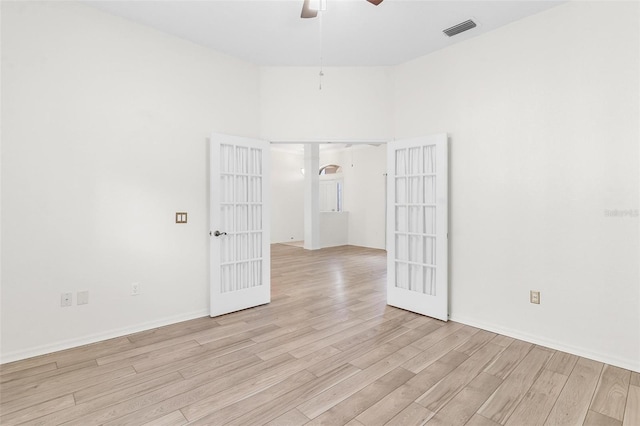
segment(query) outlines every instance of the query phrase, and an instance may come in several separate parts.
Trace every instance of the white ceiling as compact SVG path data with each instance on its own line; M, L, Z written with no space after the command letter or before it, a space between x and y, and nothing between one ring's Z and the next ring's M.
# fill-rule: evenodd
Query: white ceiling
M396 65L421 56L555 6L563 2L542 0L528 1L483 1L479 0L465 1L385 0L377 7L364 0L328 0L327 10L314 19L300 19L302 0L165 0L91 1L87 0L86 4L155 28L256 64L266 66L316 66L320 64L321 40L323 63L328 66L375 66ZM478 27L451 38L446 37L441 31L470 18L477 22Z

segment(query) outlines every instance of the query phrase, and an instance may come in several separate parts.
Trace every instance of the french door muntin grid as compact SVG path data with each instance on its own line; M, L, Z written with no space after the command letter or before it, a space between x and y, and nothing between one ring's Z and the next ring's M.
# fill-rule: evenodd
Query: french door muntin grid
M436 169L436 145L423 146L396 150L395 200L396 218L394 231L396 248L395 271L396 275L395 286L404 289L435 296L436 290Z
M221 228L228 233L221 238L221 292L223 293L262 285L262 210L263 206L262 193L262 150L258 148L251 148L221 144L220 148Z

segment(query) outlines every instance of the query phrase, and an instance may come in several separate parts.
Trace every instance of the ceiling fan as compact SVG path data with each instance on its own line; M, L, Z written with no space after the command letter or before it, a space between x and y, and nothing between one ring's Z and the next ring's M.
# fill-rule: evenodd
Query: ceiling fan
M326 0L314 0L313 3L316 3L312 7L312 0L304 0L301 13L301 18L313 18L317 17L318 11L326 9ZM384 0L365 0L374 5L377 6Z

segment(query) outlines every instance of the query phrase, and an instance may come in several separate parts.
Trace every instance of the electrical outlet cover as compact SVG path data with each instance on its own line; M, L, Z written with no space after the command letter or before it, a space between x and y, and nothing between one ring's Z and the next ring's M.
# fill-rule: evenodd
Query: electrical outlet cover
M540 304L540 292L538 291L530 291L530 303L535 304Z
M68 307L72 306L72 293L62 293L61 296L61 307Z
M87 291L81 291L77 293L77 305L81 305L88 304L89 300L89 292Z

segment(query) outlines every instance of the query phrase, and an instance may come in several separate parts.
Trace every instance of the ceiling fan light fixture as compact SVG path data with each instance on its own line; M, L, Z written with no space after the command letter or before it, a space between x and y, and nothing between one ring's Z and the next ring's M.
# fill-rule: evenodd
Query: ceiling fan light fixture
M326 11L327 7L327 0L303 0L303 4L301 14L301 18L314 18L318 16L318 12ZM376 6L380 4L384 0L365 0Z
M304 0L301 13L301 18L305 19L309 18L313 18L317 17L318 12L317 9L312 9L311 6L311 0Z

